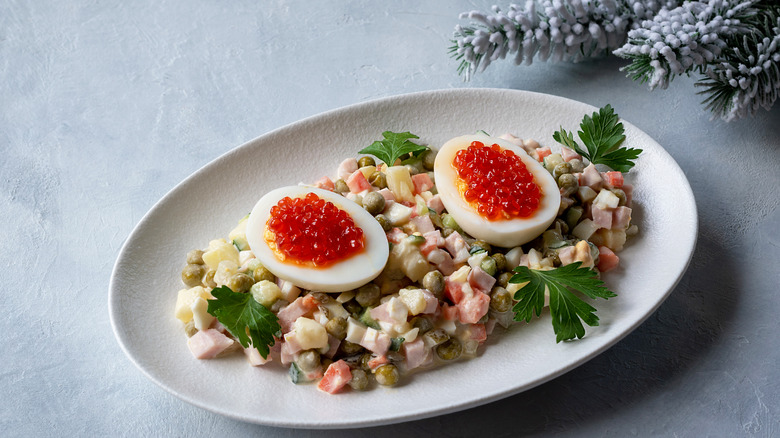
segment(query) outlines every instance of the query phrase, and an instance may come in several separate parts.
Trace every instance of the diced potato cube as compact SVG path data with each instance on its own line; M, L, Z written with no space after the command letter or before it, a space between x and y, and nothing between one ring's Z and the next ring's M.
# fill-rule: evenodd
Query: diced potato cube
M410 219L413 209L400 203L394 202L387 208L384 214L392 226L399 226L407 223Z
M577 193L582 203L587 203L591 201L596 198L597 194L594 190L587 186L580 186Z
M232 261L238 265L239 261L239 250L231 243L229 243L223 239L219 239L210 241L208 250L202 256L204 263L211 269L216 270L222 260L228 260Z
M242 251L249 249L246 237L246 229L249 215L248 215L239 221L238 225L229 233L228 238L238 249Z
M471 269L467 264L449 276L450 281L463 283L467 282L468 276L471 270Z
M576 225L571 234L580 239L586 240L590 239L595 232L598 228L594 222L590 219L583 219L580 223Z
M267 280L263 280L256 283L251 287L250 291L255 301L269 309L276 301L282 297L282 292L276 283Z
M424 311L426 307L425 295L423 294L423 290L419 289L401 289L399 292L399 299L408 309L408 313L412 315L417 315Z
M619 203L619 198L611 191L606 189L602 189L598 194L593 201L593 205L608 209L606 208L613 209L617 207Z
M227 284L229 278L236 274L239 268L239 264L235 261L231 260L222 260L218 265L214 277L214 282L219 286Z
M386 171L386 177L387 185L397 201L403 201L414 202L413 190L414 186L408 169L404 166L391 166Z
M299 317L293 324L293 330L295 331L297 340L302 349L317 349L322 348L328 345L328 335L325 327L313 320L305 317Z
M206 289L201 286L196 286L189 289L183 289L178 292L177 301L175 308L175 316L185 324L193 319L193 315L191 307L196 298L202 298L206 300L213 298L211 294Z

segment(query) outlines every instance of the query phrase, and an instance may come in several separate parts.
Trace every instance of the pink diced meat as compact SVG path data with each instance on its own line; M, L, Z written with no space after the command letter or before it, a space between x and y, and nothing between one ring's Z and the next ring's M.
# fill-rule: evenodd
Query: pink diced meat
M360 170L357 170L350 175L346 181L351 193L360 193L367 190L371 190L371 185Z
M602 176L593 164L589 164L582 172L579 177L579 186L587 186L597 192L600 190L603 182Z
M332 191L334 190L335 186L333 182L329 177L325 176L324 176L314 184L315 187L327 190Z
M612 221L613 213L612 209L607 208L603 208L596 206L592 206L591 211L593 221L598 228L604 228L608 229L612 228Z
M312 295L304 295L306 296L296 298L293 302L280 310L277 315L283 333L289 332L292 328L293 323L301 316L310 315L315 310L316 310L319 303Z
M440 272L445 276L451 275L455 270L455 265L452 258L448 252L439 248L437 248L432 250L426 255L426 259L431 263L435 265Z
M439 302L438 298L435 297L432 292L426 289L423 289L423 293L426 305L425 309L420 313L425 314L434 314L438 308Z
M353 158L346 158L339 166L337 172L338 178L346 181L358 168L358 164L357 159Z
M473 290L478 291L485 293L490 293L491 290L497 279L487 273L479 267L475 267L469 272L468 281Z
M378 355L384 355L389 349L391 342L390 336L384 332L380 332L370 327L366 329L366 333L360 343L360 345Z
M577 159L582 160L582 156L571 149L567 147L563 146L561 148L561 153L563 160L567 162L573 159Z
M426 241L420 248L420 252L424 255L428 255L432 251L445 245L445 241L441 234L440 230L433 230L424 233L422 237L425 237Z
M611 250L605 246L599 246L599 258L598 269L602 272L606 272L613 269L617 267L619 263L619 257Z
M463 290L465 283L450 280L449 277L445 277L445 289L444 293L445 297L455 304L458 304L463 298L465 294Z
M433 182L427 173L420 173L411 176L414 187L414 193L417 194L430 190L434 186Z
M413 369L425 364L431 353L429 349L425 347L422 337L419 337L412 342L404 343L402 347L406 358L406 364L408 369Z
M388 241L394 244L398 244L408 235L403 232L400 228L395 227L386 233Z
M465 263L468 259L470 255L468 251L468 245L461 235L456 230L445 239L445 246L448 252L452 255L454 264L458 264Z
M441 214L444 210L444 206L442 201L440 195L437 194L432 197L426 202L428 208L435 211L437 214Z
M194 357L198 359L212 359L229 347L233 345L235 341L229 338L215 329L208 329L203 331L199 331L187 340L187 344Z
M259 366L272 361L270 354L264 359L260 354L257 348L249 347L251 348L244 348L243 350L246 357L249 362L251 366Z
M378 193L382 195L385 199L387 201L395 201L395 197L393 193L388 189L384 188L378 191Z
M624 206L619 206L613 211L612 216L612 228L621 229L626 229L629 225L631 219L632 209L628 207Z
M424 235L424 234L435 231L435 228L429 216L426 214L422 216L417 216L410 220L413 226L414 225L418 232Z

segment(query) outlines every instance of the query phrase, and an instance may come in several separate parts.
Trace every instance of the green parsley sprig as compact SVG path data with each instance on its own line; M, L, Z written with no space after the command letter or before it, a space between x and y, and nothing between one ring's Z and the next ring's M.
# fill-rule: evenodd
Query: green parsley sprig
M382 133L384 139L380 141L375 141L369 146L358 152L362 154L369 154L373 155L385 163L389 166L393 166L396 160L405 154L417 152L427 149L427 146L416 144L408 139L418 139L419 137L409 132L397 133L390 131L386 131Z
M555 131L553 135L554 140L574 150L594 164L604 164L615 170L622 172L628 172L635 164L630 160L635 160L643 150L639 149L619 147L625 139L623 124L618 121L620 119L609 104L590 115L585 115L580 125L581 129L578 134L586 149L582 149L574 139L572 132L567 132L562 126L559 131Z
M212 289L211 294L217 299L208 301L208 313L216 317L239 342L245 348L249 348L250 345L258 350L264 360L269 353L269 347L275 344L274 335L280 335L281 328L276 315L255 300L251 293L235 293L227 285Z
M585 333L582 321L591 326L598 326L598 318L595 313L596 309L585 302L569 289L573 289L582 293L591 298L602 298L607 299L617 295L608 289L592 269L581 267L580 261L550 270L534 270L521 266L513 270L517 273L510 278L509 283L528 283L514 294L514 298L517 302L512 309L515 313L514 320L530 322L534 315L539 316L544 305L545 290L549 291L552 322L557 342L583 337Z

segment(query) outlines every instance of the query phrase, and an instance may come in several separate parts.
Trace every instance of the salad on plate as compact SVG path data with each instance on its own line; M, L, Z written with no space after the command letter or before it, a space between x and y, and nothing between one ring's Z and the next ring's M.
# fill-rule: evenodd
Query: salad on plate
M561 147L555 149L508 134L494 137L482 132L456 137L435 149L419 143L419 137L409 132L383 132L382 138L343 161L332 176L324 176L309 185L283 187L267 193L225 238L211 240L206 247L188 252L174 312L188 337L187 344L194 357L208 360L242 352L251 366L285 366L293 383L316 382L317 388L328 393L398 385L408 373L426 370L457 360L475 357L496 328L534 320L548 306L557 343L585 337L585 325L598 326L593 300L615 297L599 276L620 266L618 254L638 228L631 220L632 186L624 179L642 150L623 147L624 128L609 105L584 118L576 137L561 127L552 137Z

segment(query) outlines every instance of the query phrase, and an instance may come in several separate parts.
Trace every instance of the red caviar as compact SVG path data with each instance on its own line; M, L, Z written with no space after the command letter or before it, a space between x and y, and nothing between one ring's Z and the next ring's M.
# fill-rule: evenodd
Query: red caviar
M363 230L356 225L348 213L330 202L320 198L315 193L308 193L305 197L293 199L289 197L282 198L271 210L266 229L265 239L281 259L301 264L312 264L321 267L346 259L363 250L365 243Z
M533 177L521 159L511 150L502 148L496 144L488 146L475 140L470 146L457 152L453 165L459 177L458 186L462 197L473 206L482 216L492 220L510 219L517 217L528 217L537 210L541 197L541 192Z

